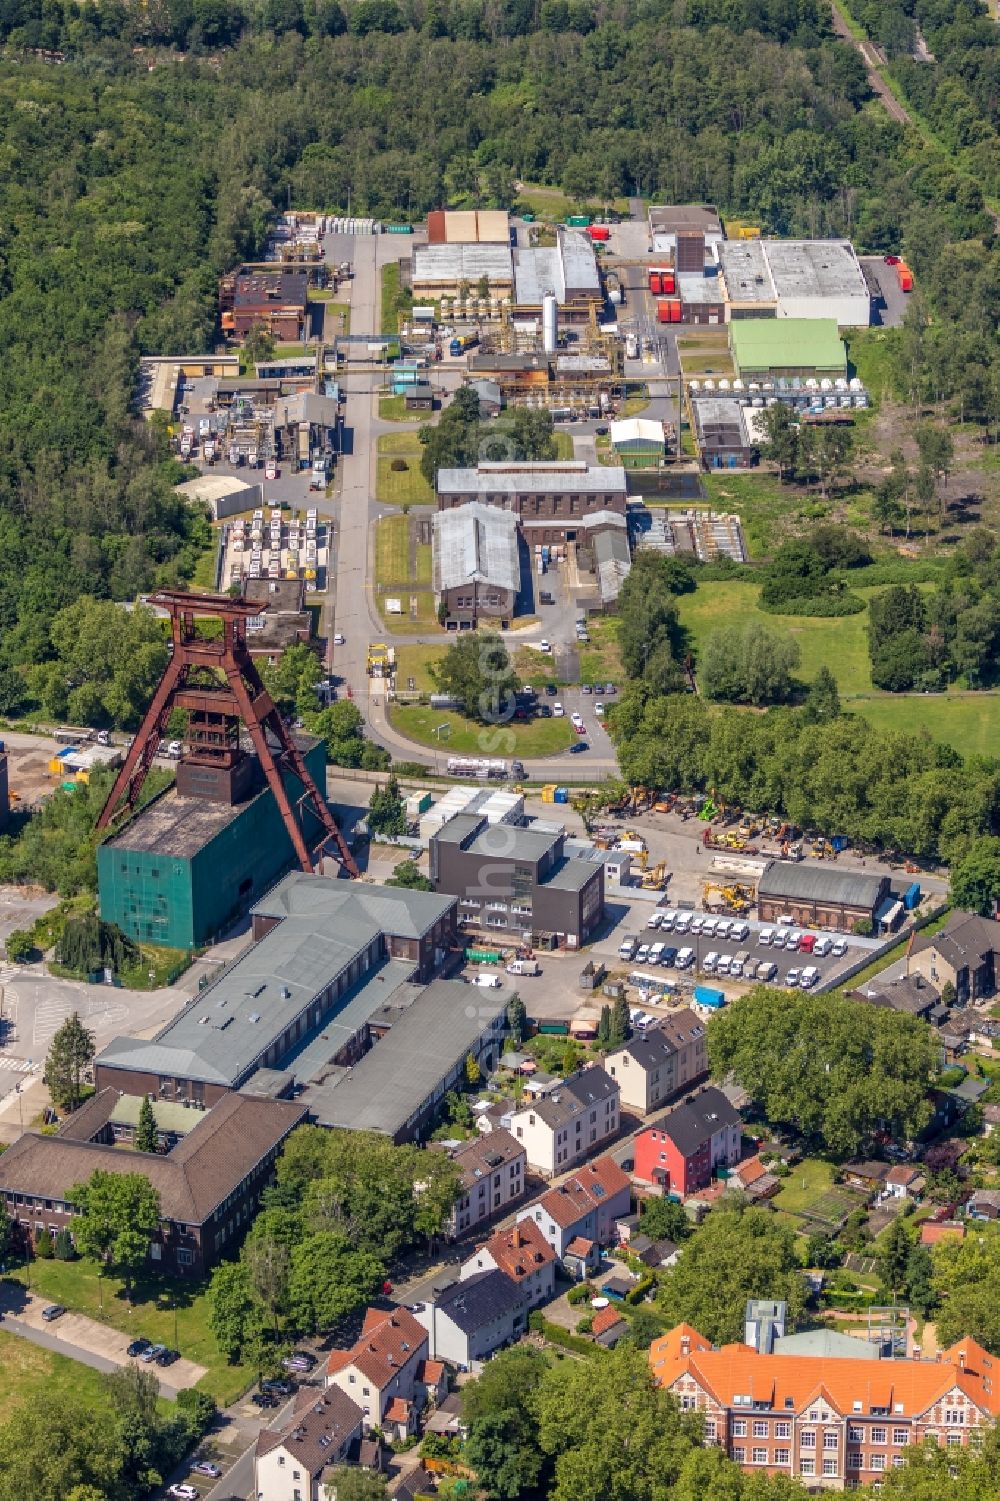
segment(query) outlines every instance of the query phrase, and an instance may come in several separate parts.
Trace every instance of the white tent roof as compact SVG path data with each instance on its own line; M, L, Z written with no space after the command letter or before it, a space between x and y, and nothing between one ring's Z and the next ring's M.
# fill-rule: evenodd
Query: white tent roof
M612 445L616 447L625 443L639 441L661 444L664 442L664 430L661 422L650 419L636 417L610 423L610 436Z

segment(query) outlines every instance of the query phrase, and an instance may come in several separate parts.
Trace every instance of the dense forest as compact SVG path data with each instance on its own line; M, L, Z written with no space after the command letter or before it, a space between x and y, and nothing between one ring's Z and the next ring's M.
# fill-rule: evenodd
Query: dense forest
M415 218L443 202L516 204L518 180L546 183L599 204L635 194L715 203L781 234L847 233L871 251L906 250L919 283L908 327L891 338L888 353L898 388L916 396L961 399L965 417L995 422L1000 390L996 345L998 262L981 184L991 182L972 137L988 152L996 102L978 4L966 4L954 26L920 0L925 27L945 59L930 75L963 69L963 100L976 117L952 158L890 120L871 96L857 51L835 38L823 0L486 0L268 0L242 7L217 0L162 0L146 6L79 6L58 0L0 0L0 129L0 712L16 708L23 670L59 658L49 623L79 597L126 599L155 584L189 578L206 536L199 517L179 506L171 487L178 474L160 427L137 422L129 408L141 353L208 347L214 333L216 275L259 246L275 205L285 202ZM55 61L41 62L31 49L55 49Z

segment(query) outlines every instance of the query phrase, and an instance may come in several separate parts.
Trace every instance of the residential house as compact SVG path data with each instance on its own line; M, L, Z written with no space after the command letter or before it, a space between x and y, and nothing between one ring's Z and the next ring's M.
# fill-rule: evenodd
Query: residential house
M449 1154L460 1171L459 1194L451 1213L446 1233L453 1239L468 1232L485 1223L523 1195L525 1188L526 1151L523 1145L515 1140L508 1131L501 1128L467 1142Z
M705 1023L686 1007L632 1037L628 1042L606 1054L604 1067L620 1087L622 1107L643 1114L647 1114L708 1073Z
M426 1331L431 1356L463 1370L471 1370L502 1346L519 1338L526 1331L530 1300L529 1292L497 1268L483 1271L435 1289L428 1301L414 1306L414 1316Z
M920 1243L925 1246L932 1247L943 1241L956 1240L964 1240L966 1232L966 1227L962 1222L945 1220L943 1221L928 1221L923 1223L920 1228Z
M556 1253L535 1222L527 1217L506 1229L499 1229L463 1263L460 1272L460 1280L466 1280L484 1270L500 1269L527 1294L529 1308L534 1308L550 1300L555 1291Z
M902 1199L918 1199L927 1183L919 1169L910 1164L903 1163L892 1166L884 1179L884 1196Z
M993 1359L974 1340L964 1339L942 1352L936 1360L897 1359L885 1362L807 1354L765 1354L738 1343L716 1349L691 1326L682 1324L650 1346L650 1361L655 1380L675 1396L682 1408L702 1415L706 1443L718 1446L745 1470L797 1476L809 1487L837 1490L878 1483L888 1471L903 1466L906 1449L930 1437L944 1445L965 1446L1000 1414L1000 1389L993 1377Z
M302 1389L298 1394L291 1422L281 1430L262 1429L257 1438L254 1451L254 1495L266 1497L268 1501L326 1501L326 1486L330 1469L354 1456L361 1442L363 1415L359 1406L338 1389L319 1392L314 1389Z
M406 1308L395 1308L388 1312L372 1309L367 1311L359 1338L351 1349L330 1351L326 1368L326 1386L339 1388L362 1408L365 1432L384 1425L389 1407L394 1407L390 1423L394 1430L414 1431L422 1396L417 1385L417 1372L430 1355L426 1331Z
M759 1155L739 1163L731 1170L727 1183L727 1188L741 1193L754 1202L768 1199L778 1192L781 1186L781 1179L766 1168Z
M992 1189L977 1189L971 1195L964 1207L965 1214L974 1219L992 1221L1000 1219L1000 1190Z
M845 1182L850 1187L862 1189L872 1196L882 1191L889 1172L889 1163L866 1160L844 1164L843 1171Z
M954 988L957 1001L961 1006L996 994L998 959L1000 955L1000 922L956 910L942 930L929 936L918 935L914 938L907 961L907 973L921 975L940 991L949 982Z
M606 1348L613 1348L628 1329L628 1322L613 1305L596 1311L593 1317L590 1332L595 1342Z
M983 1106L983 1130L985 1135L989 1137L1000 1124L1000 1103L988 1103Z
M617 1243L617 1221L629 1209L631 1192L629 1176L608 1155L584 1166L564 1182L548 1190L539 1200L519 1211L517 1221L533 1220L559 1259L565 1264L569 1255L599 1258L599 1247ZM574 1241L583 1241L588 1249L571 1247Z
M719 1089L709 1085L639 1134L635 1142L635 1177L683 1199L708 1185L718 1167L734 1167L741 1156L742 1119Z
M617 1082L600 1066L590 1066L570 1074L550 1093L512 1113L510 1129L513 1136L524 1145L529 1166L547 1176L566 1171L587 1157L617 1133L620 1123L620 1090Z

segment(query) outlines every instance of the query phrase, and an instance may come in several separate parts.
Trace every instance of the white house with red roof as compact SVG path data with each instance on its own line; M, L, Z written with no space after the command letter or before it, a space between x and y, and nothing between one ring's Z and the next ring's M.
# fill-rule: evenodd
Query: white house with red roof
M326 1365L326 1387L338 1387L362 1409L365 1433L374 1427L382 1427L397 1435L406 1436L415 1431L418 1413L426 1397L426 1382L420 1379L421 1368L426 1366L429 1354L427 1332L406 1308L395 1308L390 1311L368 1309L360 1337L351 1349L331 1351Z
M526 1292L530 1309L540 1306L554 1297L557 1262L556 1253L534 1220L524 1219L507 1229L499 1229L463 1263L460 1272L460 1280L464 1280L480 1272L496 1269L502 1271Z
M596 1247L612 1244L618 1240L617 1221L629 1213L631 1198L630 1178L610 1156L604 1156L579 1168L563 1183L549 1190L538 1200L519 1211L518 1222L532 1220L562 1263L573 1240L590 1242Z

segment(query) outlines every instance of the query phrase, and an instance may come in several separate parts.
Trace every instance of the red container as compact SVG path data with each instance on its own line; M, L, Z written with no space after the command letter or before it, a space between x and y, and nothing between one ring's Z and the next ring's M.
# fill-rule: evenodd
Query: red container
M604 243L609 241L610 237L610 231L608 227L602 226L591 225L588 231L592 241Z
M676 289L675 277L673 271L665 271L661 273L661 292L667 294L673 294Z
M661 273L652 270L649 274L649 288L651 293L657 295L662 291L661 280Z
M669 310L668 319L671 323L680 322L682 317L682 306L679 299L671 299L665 304Z
M896 266L896 270L901 290L905 293L912 292L914 281L912 272L905 262L899 261Z
M671 306L669 302L665 301L657 302L657 318L659 323L667 323L671 321Z

